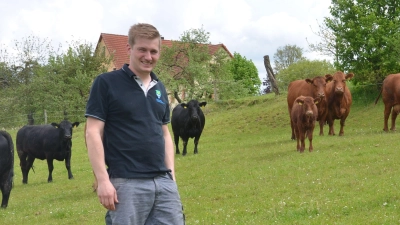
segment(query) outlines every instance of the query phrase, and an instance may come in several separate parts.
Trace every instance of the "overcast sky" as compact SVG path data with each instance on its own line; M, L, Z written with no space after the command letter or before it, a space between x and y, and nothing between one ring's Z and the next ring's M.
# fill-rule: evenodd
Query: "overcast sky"
M65 46L73 40L82 40L96 44L99 38L100 33L109 33L126 35L130 26L139 22L153 23L167 40L178 40L185 30L202 28L210 34L210 40L212 44L224 43L232 54L236 52L253 61L258 70L260 77L265 77L266 71L263 62L263 55L269 55L272 63L274 54L278 48L289 44L298 46L307 51L308 47L307 40L312 43L319 41L319 37L313 33L319 30L318 23L322 23L324 17L329 17L330 0L196 0L148 0L144 1L130 0L49 0L1 0L0 5L0 47L12 45L15 40L20 40L24 37L33 36L50 39L56 45L60 43ZM313 53L305 52L305 56L310 59L325 59L326 57Z

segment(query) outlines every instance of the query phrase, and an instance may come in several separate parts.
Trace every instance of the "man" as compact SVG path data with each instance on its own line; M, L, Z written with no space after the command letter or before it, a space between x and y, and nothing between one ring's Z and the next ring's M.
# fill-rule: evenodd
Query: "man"
M106 224L141 225L146 224L169 224L173 225L184 224L184 217L181 203L175 180L174 165L174 153L172 139L167 125L170 121L170 111L167 93L164 86L152 71L160 57L161 37L156 28L149 24L138 23L132 26L129 31L127 49L130 59L130 64L125 64L121 69L99 75L94 81L91 90L86 109L87 124L86 137L89 158L98 183L97 193L101 204L108 210L106 214Z

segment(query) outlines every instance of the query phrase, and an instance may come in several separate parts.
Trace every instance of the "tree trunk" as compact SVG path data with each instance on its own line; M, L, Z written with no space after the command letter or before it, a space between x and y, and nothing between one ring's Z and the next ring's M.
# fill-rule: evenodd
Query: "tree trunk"
M280 94L279 91L276 79L271 66L270 63L269 57L270 56L266 55L264 57L264 65L266 69L267 73L267 75L271 84L272 88L272 91L276 94L274 95L278 95Z
M174 91L174 96L175 98L178 102L179 103L183 102L182 101L179 96L177 91Z
M34 125L34 123L33 112L31 112L27 115L28 121L28 125Z

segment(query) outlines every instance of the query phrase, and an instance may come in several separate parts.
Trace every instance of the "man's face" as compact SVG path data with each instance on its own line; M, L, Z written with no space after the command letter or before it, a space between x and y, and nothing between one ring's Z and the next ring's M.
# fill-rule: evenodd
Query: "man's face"
M154 68L160 56L160 40L157 38L152 40L143 38L139 38L135 40L135 44L131 47L132 46L127 45L128 51L130 58L130 63L129 68L137 75L149 75Z

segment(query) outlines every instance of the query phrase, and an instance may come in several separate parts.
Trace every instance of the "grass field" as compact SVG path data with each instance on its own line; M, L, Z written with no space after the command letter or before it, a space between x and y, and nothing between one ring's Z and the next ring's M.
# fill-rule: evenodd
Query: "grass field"
M271 95L214 103L209 102L204 109L206 116L206 125L200 141L198 155L193 155L193 139L189 139L188 156L176 155L176 177L188 225L197 224L256 224L400 224L400 181L399 132L383 132L383 105L381 101L375 106L371 98L355 101L345 127L345 136L327 136L328 130L325 126L325 136L320 136L314 131L314 152L308 152L308 142L306 142L306 150L302 155L296 151L296 143L290 139L291 134L285 94L277 97ZM15 178L8 208L0 211L0 224L103 224L105 211L99 203L96 194L91 191L91 183L93 178L83 140L83 123L74 130L72 161L73 180L67 180L67 172L63 162L54 162L53 183L47 183L47 165L45 161L34 161L35 172L31 171L28 185L22 185L22 178L17 153L15 160ZM335 132L339 132L339 122L335 121ZM17 131L9 131L14 139Z

